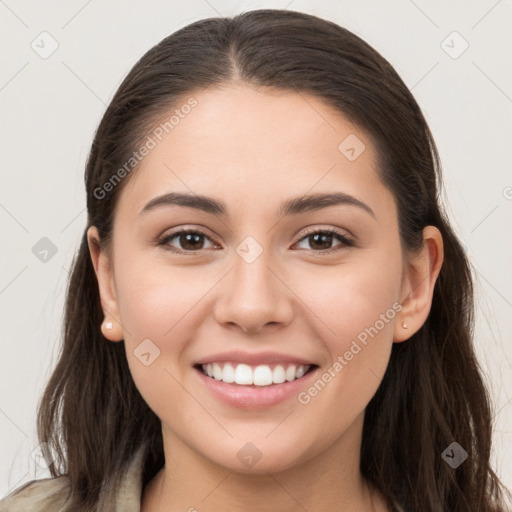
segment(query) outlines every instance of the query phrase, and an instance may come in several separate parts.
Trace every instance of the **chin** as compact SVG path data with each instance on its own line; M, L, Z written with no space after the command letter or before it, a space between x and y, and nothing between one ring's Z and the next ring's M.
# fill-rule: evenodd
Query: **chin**
M284 446L280 442L277 447L275 441L271 443L262 440L260 444L256 439L255 441L242 442L240 447L235 449L227 448L220 453L212 454L210 460L216 464L236 473L243 474L252 474L257 475L271 473L275 473L293 468L308 459L307 454L303 451L297 451L299 449L303 450L304 445L299 442L293 443L293 446Z

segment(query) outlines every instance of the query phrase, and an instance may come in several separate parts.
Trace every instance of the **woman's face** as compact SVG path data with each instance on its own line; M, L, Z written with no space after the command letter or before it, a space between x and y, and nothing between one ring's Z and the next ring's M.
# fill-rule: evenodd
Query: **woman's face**
M154 144L120 194L114 222L111 271L100 278L102 301L125 343L129 367L141 395L162 421L165 443L180 446L213 463L240 472L278 471L312 459L328 448L344 445L358 451L365 407L375 393L386 370L394 337L401 321L402 280L404 265L398 230L397 212L393 196L378 178L375 149L367 135L340 114L312 96L232 85L196 93L197 105L186 112L160 142L153 134ZM203 375L196 364L216 361L221 369L229 360L239 382L257 375L258 386L225 382ZM146 207L154 199L171 193L188 195L190 206L162 202ZM312 370L296 381L291 364L310 363ZM223 205L223 210L197 207L203 197ZM339 201L307 199L322 194L339 194ZM264 384L271 375L285 383ZM222 376L229 381L233 376L228 367ZM196 234L178 235L185 228Z

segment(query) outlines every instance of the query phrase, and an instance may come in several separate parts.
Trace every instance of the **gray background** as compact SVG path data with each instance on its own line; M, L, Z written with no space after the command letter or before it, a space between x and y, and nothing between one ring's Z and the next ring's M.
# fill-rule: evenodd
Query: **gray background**
M511 343L512 319L511 231L512 191L512 124L509 119L512 109L511 39L512 5L511 0L451 1L404 0L396 1L293 1L241 2L214 0L193 0L186 2L73 0L51 2L0 0L0 103L2 115L0 129L0 219L1 225L0 280L1 339L0 379L0 497L27 480L50 476L41 466L35 431L35 408L57 357L66 281L72 256L78 247L86 220L83 172L93 133L112 95L135 61L153 45L180 27L205 17L228 16L256 8L284 8L311 13L334 21L362 36L393 64L422 107L438 145L443 163L448 211L477 271L477 310L476 349L493 398L495 427L493 465L508 487L512 489L512 350ZM57 253L41 253L48 245L47 236ZM59 47L47 57L53 43Z

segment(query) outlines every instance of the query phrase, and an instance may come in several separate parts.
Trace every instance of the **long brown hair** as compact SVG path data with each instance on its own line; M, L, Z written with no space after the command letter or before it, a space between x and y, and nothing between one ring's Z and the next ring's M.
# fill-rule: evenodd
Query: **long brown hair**
M269 9L248 12L229 18L211 18L192 23L159 42L138 61L122 83L106 111L94 137L85 172L88 221L68 282L61 355L38 407L38 441L48 443L57 459L50 466L51 476L68 475L72 489L71 511L96 510L102 490L113 488L136 450L144 449L143 487L164 464L161 422L143 400L132 380L123 343L109 343L99 331L103 316L96 279L87 244L86 229L96 225L104 250L110 246L116 200L136 167L111 188L104 186L128 160L162 116L196 91L236 81L260 87L269 87L313 95L336 109L370 134L378 152L380 177L394 195L398 205L400 234L403 246L412 251L422 242L422 229L429 224L438 227L444 239L445 260L435 288L431 313L422 328L407 342L394 344L386 373L377 392L367 406L364 423L360 468L363 477L383 494L390 504L400 502L406 510L418 512L505 511L504 488L490 465L492 426L491 402L472 346L473 318L472 268L438 201L441 180L440 163L434 140L419 106L392 66L363 40L337 24L299 12ZM468 452L468 459L454 470L441 454L454 440Z

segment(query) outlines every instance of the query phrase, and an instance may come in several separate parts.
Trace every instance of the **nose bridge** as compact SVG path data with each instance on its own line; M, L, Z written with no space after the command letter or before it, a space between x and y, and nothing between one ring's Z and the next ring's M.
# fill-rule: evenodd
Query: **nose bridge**
M218 300L215 314L218 322L238 324L245 331L258 331L268 324L281 324L290 322L292 311L289 294L286 288L274 274L276 270L271 270L275 262L271 249L262 245L254 236L247 236L236 248L236 253L233 254L233 269L222 290L222 295Z

